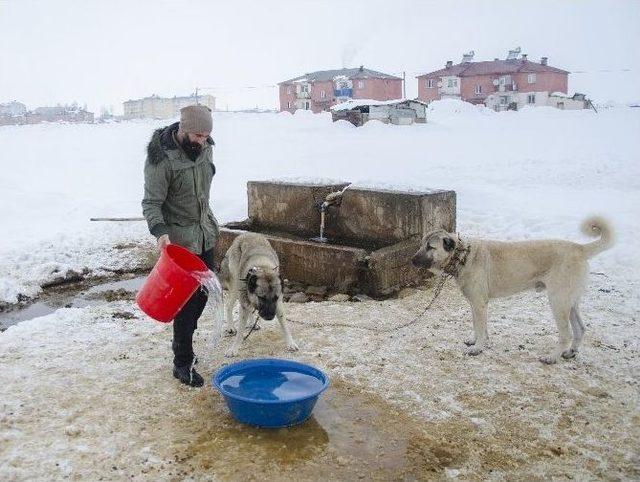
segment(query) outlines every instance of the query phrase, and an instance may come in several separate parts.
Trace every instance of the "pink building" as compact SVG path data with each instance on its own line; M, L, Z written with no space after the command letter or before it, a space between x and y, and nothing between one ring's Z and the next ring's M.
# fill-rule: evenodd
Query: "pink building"
M279 83L280 110L292 112L298 109L310 110L316 113L329 110L331 106L352 99L392 100L402 98L402 79L397 77L361 67L357 68L322 71L313 72Z
M553 93L568 93L568 72L548 65L547 58L543 56L539 63L528 60L525 53L518 58L520 48L509 52L508 58L504 60L473 62L473 52L465 54L461 63L454 65L452 61L447 62L445 68L418 76L418 99L425 102L447 98L457 98L471 103L480 104L499 110L527 105L548 105L548 98Z

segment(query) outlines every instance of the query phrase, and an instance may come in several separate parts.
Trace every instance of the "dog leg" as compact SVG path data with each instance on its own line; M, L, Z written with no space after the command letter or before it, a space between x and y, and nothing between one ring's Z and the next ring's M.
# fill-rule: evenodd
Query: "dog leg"
M464 342L468 345L473 345L465 352L469 355L474 356L480 354L487 346L488 342L487 319L487 310L488 302L485 300L475 300L470 302L472 310L472 314L474 331L474 339Z
M226 352L225 355L227 357L234 357L238 355L240 347L241 347L244 337L245 330L247 326L247 321L251 313L251 311L241 306L240 311L240 316L238 321L238 325L234 340L233 340L232 344Z
M228 298L226 308L226 314L225 327L224 331L225 335L230 336L236 334L236 330L234 327L233 313L233 309L237 300L238 296L238 292L234 289L230 289L228 292Z
M566 359L574 358L577 353L583 337L586 330L581 318L577 302L570 310L570 321L573 334L573 337L570 349L563 352L562 357Z
M292 336L289 329L284 310L284 307L281 299L277 301L276 314L286 342L288 350L293 351L297 351L299 348Z
M563 295L561 287L558 293L549 291L549 299L556 324L558 329L559 335L558 344L550 356L544 356L540 358L540 362L547 364L556 364L559 358L565 351L569 351L569 346L571 342L570 319L571 303Z

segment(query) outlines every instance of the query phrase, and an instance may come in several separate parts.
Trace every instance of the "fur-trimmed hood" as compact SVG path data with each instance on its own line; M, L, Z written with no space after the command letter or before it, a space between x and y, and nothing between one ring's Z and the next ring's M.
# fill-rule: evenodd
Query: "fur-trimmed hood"
M179 129L179 122L174 122L176 123L158 129L153 132L151 139L147 147L147 154L149 162L154 165L159 163L167 157L166 151L170 150L179 149L174 139L174 133ZM206 142L210 145L216 145L211 137L208 137Z

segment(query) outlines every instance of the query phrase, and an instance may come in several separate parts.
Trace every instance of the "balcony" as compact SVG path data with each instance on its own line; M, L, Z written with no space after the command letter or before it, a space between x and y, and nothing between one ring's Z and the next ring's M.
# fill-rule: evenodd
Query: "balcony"
M494 91L497 92L513 92L517 91L517 87L515 83L511 83L509 84L501 84L493 86L495 87Z
M334 97L339 98L352 98L353 90L352 88L344 88L340 89L335 89L334 92Z

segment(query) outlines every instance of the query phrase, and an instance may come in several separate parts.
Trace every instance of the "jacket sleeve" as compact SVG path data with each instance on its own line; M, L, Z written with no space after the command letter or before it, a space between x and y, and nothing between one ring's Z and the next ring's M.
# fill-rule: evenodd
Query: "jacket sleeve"
M170 182L170 172L166 162L162 162L155 164L150 163L147 158L144 170L144 195L142 203L143 214L147 222L150 232L157 238L169 232L168 228L162 213L162 206L166 199Z

